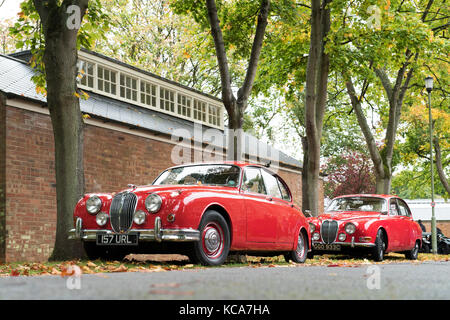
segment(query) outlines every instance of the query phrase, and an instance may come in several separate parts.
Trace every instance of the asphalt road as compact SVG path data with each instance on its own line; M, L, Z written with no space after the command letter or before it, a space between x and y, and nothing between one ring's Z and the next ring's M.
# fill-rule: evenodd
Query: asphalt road
M80 279L72 279L71 286L76 288L79 283L81 289L67 289L68 277L54 276L12 277L0 278L0 299L157 299L210 300L214 299L227 300L261 300L351 299L450 299L450 262L425 262L414 264L379 264L374 268L367 264L356 267L296 266L253 268L249 267L225 267L149 273L135 272L81 275Z

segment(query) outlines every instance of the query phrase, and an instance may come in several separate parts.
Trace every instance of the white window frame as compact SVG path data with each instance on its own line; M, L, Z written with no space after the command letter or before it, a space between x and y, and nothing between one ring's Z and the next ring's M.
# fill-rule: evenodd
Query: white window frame
M155 77L140 71L109 60L83 51L79 51L79 58L81 62L93 64L94 68L93 87L81 84L81 81L78 82L78 87L83 90L90 91L119 100L160 112L169 114L176 117L203 124L207 126L224 130L223 124L224 108L216 99L210 98L201 94L170 82L161 78ZM121 84L120 85L121 76L134 78L137 82L136 93L137 101L120 96ZM156 105L148 105L146 101L142 101L141 94L148 95L148 93L141 90L141 83L145 84L149 84L155 87L156 96L150 95L151 99L155 99ZM173 109L165 110L164 105L161 106L161 99L160 94L161 89L173 92ZM186 112L186 116L178 112L179 105L178 102L178 96L183 97L190 100L190 116ZM107 80L98 77L98 68L100 67L116 75L114 84L111 79ZM218 115L216 115L217 124L209 123L209 104L218 108ZM205 109L201 110L202 116L198 119L194 118L194 100L195 100L205 105ZM108 80L110 87L110 92L112 88L111 85L115 85L115 93L109 93L99 89L98 84L99 80L103 81L103 85ZM104 76L104 70L101 76Z

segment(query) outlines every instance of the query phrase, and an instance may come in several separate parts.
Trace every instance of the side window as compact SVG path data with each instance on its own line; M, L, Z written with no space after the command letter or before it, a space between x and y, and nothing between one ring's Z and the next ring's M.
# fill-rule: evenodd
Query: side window
M261 174L261 170L259 168L255 168L247 167L249 168L245 168L242 186L242 190L255 193L266 194L265 186L264 185Z
M282 198L283 200L290 201L291 199L289 192L287 188L283 182L279 179L277 179L278 184L281 192Z
M396 199L390 199L390 215L396 216L399 215L399 212L397 204Z
M397 199L398 204L400 212L400 215L405 216L411 216L410 212L405 202L399 199Z
M275 197L281 199L282 199L282 197L277 178L264 170L261 170L267 192L267 194L271 196L271 197Z

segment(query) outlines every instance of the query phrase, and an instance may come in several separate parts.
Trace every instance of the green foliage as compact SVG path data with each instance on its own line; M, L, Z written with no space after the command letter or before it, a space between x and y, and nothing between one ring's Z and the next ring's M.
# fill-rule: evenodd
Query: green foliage
M31 67L38 71L33 75L32 79L36 85L36 91L45 94L46 92L45 67L43 63L43 56L45 48L45 41L39 14L35 8L32 0L24 0L20 6L21 10L18 21L9 29L10 35L16 39L16 49L21 50L30 50L32 57L29 62ZM77 48L84 47L88 49L92 48L98 40L102 38L109 27L109 21L108 17L103 10L100 0L90 0L89 5L77 37Z
M179 16L175 15L168 1L164 0L153 1L139 0L117 0L113 2L106 0L102 0L104 10L109 16L111 27L104 38L96 43L96 51L124 62L149 71L158 75L211 94L216 95L220 90L220 79L217 69L213 43L208 31L188 15Z

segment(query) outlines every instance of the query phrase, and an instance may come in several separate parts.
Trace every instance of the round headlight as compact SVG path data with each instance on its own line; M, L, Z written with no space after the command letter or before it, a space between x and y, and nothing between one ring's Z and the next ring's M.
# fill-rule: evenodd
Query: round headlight
M147 210L151 213L155 213L159 211L160 207L161 207L162 201L161 197L157 194L155 194L153 193L148 196L145 201L145 206Z
M356 226L352 223L347 223L345 226L345 232L349 234L353 234L356 230Z
M345 233L340 233L338 237L339 241L343 242L344 240L345 242L346 237Z
M91 196L86 202L86 209L88 212L89 213L93 215L98 213L99 212L102 205L102 201L101 200L98 196L94 195L95 196Z
M315 224L311 223L309 223L310 231L312 234L314 232L316 228Z
M146 220L146 213L144 211L140 210L134 213L133 219L134 223L139 225L143 224Z
M99 226L103 226L107 223L109 218L108 214L104 212L101 212L97 214L96 218L96 222Z

